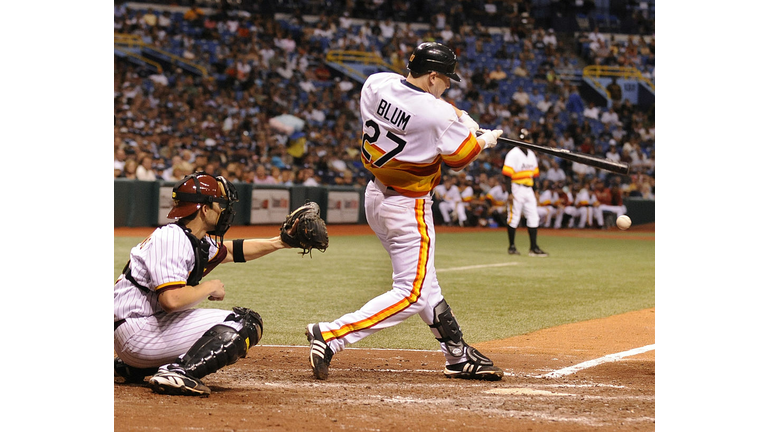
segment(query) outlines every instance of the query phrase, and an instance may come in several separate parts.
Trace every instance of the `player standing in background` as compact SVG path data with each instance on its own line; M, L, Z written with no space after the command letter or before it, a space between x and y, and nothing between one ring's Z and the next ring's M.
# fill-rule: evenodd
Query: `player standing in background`
M515 233L522 215L525 215L530 241L529 256L538 257L548 257L547 253L540 249L537 243L537 231L539 220L539 215L537 209L537 200L533 189L534 183L534 178L539 176L538 161L533 151L520 147L513 147L506 155L502 172L506 177L506 181L510 192L508 200L507 228L509 244L508 254L520 255L515 245ZM520 140L528 140L528 133L526 129L520 129Z
M180 395L208 396L211 390L201 382L201 378L246 356L248 349L258 343L263 331L263 323L258 313L243 307L235 307L231 310L193 308L203 300L222 301L225 296L224 284L219 280L201 280L219 264L252 260L288 246L277 236L272 238L222 241L234 217L234 204L238 199L233 184L223 178L199 172L186 176L173 189L174 204L167 217L178 221L158 228L140 244L131 249L129 261L114 286L114 325L115 375L122 377L128 382L142 382L146 376L155 374L148 380L153 392Z
M431 192L440 181L442 162L454 170L461 170L473 161L483 149L495 146L501 130L484 130L481 137L474 136L479 127L468 115L444 101L441 96L451 86L451 80L461 81L456 73L457 57L450 48L435 42L419 44L409 58L407 79L396 73L375 73L363 84L360 107L363 130L361 157L365 166L375 177L367 186L365 194L365 209L367 220L391 258L393 281L391 290L369 301L355 312L346 314L334 321L309 324L306 332L310 347L310 363L316 379L327 379L331 358L349 345L380 330L394 326L416 313L430 327L446 358L444 376L454 378L500 380L504 372L490 360L465 342L460 326L443 296L436 275L434 262L435 242Z

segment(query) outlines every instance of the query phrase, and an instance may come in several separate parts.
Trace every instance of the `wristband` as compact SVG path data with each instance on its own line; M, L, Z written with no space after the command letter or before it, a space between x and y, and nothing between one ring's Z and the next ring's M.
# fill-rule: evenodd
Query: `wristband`
M244 239L237 239L233 241L233 249L232 253L233 253L234 262L247 262L244 256L243 247Z

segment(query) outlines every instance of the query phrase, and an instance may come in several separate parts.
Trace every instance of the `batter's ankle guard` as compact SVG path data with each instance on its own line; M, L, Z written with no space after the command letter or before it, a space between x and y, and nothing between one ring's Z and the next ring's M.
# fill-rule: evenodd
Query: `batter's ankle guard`
M429 326L432 330L436 338L440 342L445 343L450 354L454 357L462 357L464 354L464 348L466 345L463 339L463 335L459 325L450 307L444 299L434 307L434 318L433 324Z

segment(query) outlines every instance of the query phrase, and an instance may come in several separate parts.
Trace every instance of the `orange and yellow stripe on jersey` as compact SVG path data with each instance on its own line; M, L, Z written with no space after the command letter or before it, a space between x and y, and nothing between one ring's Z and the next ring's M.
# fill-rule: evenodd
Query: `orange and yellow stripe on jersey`
M533 178L539 176L539 168L537 167L533 170L525 170L517 172L511 167L507 165L505 165L502 170L502 174L506 176L511 177L513 183L516 183L527 186L534 186Z
M469 134L456 151L449 155L438 155L430 163L414 163L401 161L396 158L390 160L380 167L374 165L371 161L375 161L382 157L385 153L381 148L366 141L362 145L371 158L369 162L362 154L361 159L367 169L385 185L390 187L402 195L415 198L425 196L441 182L441 165L443 161L451 168L462 168L470 162L482 150L473 135Z

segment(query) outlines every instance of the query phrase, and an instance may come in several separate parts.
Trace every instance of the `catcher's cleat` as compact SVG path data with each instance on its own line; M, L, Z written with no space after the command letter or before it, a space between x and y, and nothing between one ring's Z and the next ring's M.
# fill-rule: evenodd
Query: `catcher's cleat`
M148 381L153 391L160 394L208 397L212 391L198 379L186 375L181 371L162 369Z
M128 365L117 356L114 360L114 378L122 378L124 383L142 383L146 377L154 374L159 370L156 368L137 368Z
M445 365L444 374L447 378L456 378L482 380L495 381L501 380L504 374L503 370L493 365L491 360L472 347L468 345L467 350L468 361L463 362L451 365Z
M549 253L544 252L544 251L537 247L529 250L529 256L534 257L547 257Z
M514 245L508 248L508 254L513 255L520 255L520 253L516 248Z
M328 376L328 369L333 356L333 352L325 342L318 324L309 324L305 333L310 344L310 351L309 360L315 377L320 380L326 380Z

